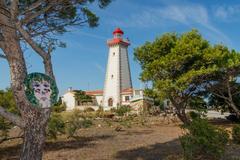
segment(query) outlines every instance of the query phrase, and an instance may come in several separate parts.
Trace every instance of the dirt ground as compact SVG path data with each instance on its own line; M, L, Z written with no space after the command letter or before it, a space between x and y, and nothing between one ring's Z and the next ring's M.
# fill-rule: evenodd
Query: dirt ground
M173 160L182 159L182 150L178 138L183 134L183 130L179 126L180 123L176 122L168 124L168 120L163 120L159 118L153 118L155 119L148 120L140 125L133 124L129 125L120 125L117 123L101 120L94 121L94 126L87 129L82 129L78 131L79 138L75 139L68 139L63 136L55 141L48 141L44 150L44 160ZM13 160L18 159L21 141L19 139L2 143L0 146L0 160ZM228 150L224 159L229 160L240 157L240 152L239 154L240 147L238 146L229 145ZM120 131L115 131L118 126Z

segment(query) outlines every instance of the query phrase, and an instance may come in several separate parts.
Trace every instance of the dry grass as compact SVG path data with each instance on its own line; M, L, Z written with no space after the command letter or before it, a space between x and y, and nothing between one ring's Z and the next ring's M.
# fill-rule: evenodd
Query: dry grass
M132 119L116 120L95 120L93 127L86 129L82 129L78 131L78 139L68 139L64 136L59 137L57 141L48 141L44 150L44 160L180 160L182 156L182 151L178 137L182 135L182 130L179 126L179 122L171 123L167 122L167 121L157 117L140 117ZM3 143L0 147L0 160L13 160L18 159L21 141L18 140ZM227 160L231 157L240 157L239 152L240 147L238 146L229 145L229 148L225 159ZM117 131L115 130L119 125L121 129Z

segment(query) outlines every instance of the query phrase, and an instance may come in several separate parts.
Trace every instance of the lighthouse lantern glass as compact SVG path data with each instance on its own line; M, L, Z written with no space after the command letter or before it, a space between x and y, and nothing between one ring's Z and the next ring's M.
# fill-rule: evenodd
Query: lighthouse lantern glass
M122 34L120 33L115 33L114 36L114 38L122 38Z

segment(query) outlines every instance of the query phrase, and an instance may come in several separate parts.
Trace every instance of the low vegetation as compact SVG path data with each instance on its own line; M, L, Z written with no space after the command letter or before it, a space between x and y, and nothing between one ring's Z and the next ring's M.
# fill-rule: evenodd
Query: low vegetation
M220 128L214 126L208 123L205 119L196 118L188 125L183 127L186 131L185 135L179 138L183 149L184 151L184 159L187 160L219 160L223 155L224 154L229 137L228 133L224 130Z
M232 130L232 134L233 142L237 144L240 144L240 124L238 124L234 126Z

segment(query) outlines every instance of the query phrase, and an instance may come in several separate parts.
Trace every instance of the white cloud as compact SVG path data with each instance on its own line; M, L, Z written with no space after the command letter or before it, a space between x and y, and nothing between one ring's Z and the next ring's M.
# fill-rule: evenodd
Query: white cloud
M204 6L197 4L193 4L177 5L171 4L164 7L152 8L148 7L148 8L145 7L141 8L142 12L134 13L133 14L129 16L129 18L123 21L113 21L114 25L118 26L131 27L145 28L158 27L162 27L170 24L172 24L168 22L173 22L191 27L192 28L201 27L205 30L204 34L208 36L213 38L217 41L221 40L220 42L228 44L232 44L230 40L227 36L211 23L208 11Z
M169 20L185 24L189 24L193 22L195 23L199 23L203 24L208 23L208 15L207 11L203 6L199 5L187 5L183 6L173 5L168 5L170 6L155 8L141 8L142 12L137 13L130 15L128 19L124 21L115 21L113 22L117 25L123 25L126 27L147 27L158 26L162 24L158 22L164 22L167 20Z
M223 6L218 6L213 9L213 10L215 17L216 17L223 20L229 21L233 21L237 19L238 17L239 19L240 9L240 5L233 5L235 6L227 5L229 6L225 5L221 5Z

